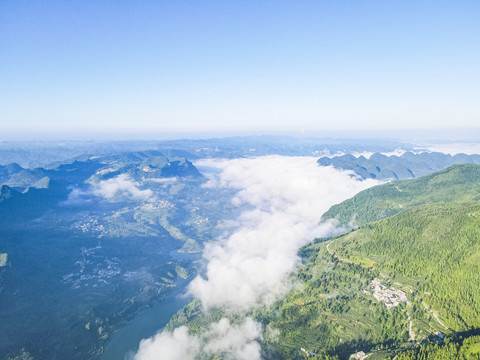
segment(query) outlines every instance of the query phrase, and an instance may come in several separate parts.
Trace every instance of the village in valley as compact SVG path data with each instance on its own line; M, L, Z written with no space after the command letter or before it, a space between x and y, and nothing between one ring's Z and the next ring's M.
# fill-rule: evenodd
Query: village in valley
M374 279L369 286L369 289L364 291L365 294L371 294L380 302L384 302L387 308L395 307L402 303L409 304L406 294L404 291L396 289L392 287L387 287L382 284L379 279Z

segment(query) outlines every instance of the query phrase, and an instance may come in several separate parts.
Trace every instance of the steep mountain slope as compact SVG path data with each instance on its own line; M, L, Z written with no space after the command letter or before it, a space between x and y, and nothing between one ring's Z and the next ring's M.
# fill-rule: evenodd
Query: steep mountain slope
M301 253L305 258L305 265L300 269L296 278L302 282L302 290L292 291L287 297L270 308L259 311L256 316L265 326L279 329L279 337L273 342L267 341L267 347L271 347L282 358L295 358L300 356L299 347L318 350L345 358L359 350L367 352L389 345L391 350L377 352L375 358L391 358L402 351L402 341L430 337L433 343L442 341L434 335L438 330L456 337L454 332L480 329L480 285L478 281L480 270L480 201L460 201L478 198L480 191L478 187L479 166L462 165L416 180L397 182L407 194L403 196L394 191L396 184L389 184L370 189L371 197L360 196L348 201L357 207L360 219L367 219L372 209L379 209L399 197L410 208L390 217L364 225L357 230L325 242L319 241L302 249ZM428 350L433 354L447 354L461 348L452 345L449 349L439 351L437 346ZM411 350L403 358L412 359L421 352ZM375 306L375 302L387 311L381 312ZM444 200L457 200L456 202L434 203ZM480 354L475 344L475 356ZM395 300L394 293L400 300ZM408 336L406 329L409 324ZM424 203L428 205L415 206Z
M417 179L397 181L374 187L361 192L352 198L331 207L322 217L322 221L336 218L341 226L355 227L393 215L401 211L418 205L453 201L458 202L480 199L480 165L472 164L455 165L443 170Z
M337 256L378 270L399 282L410 286L412 290L437 311L444 320L446 326L457 331L466 330L470 328L480 328L480 284L477 278L480 271L480 201L463 203L432 204L410 209L389 218L366 225L355 231L334 240L329 248Z

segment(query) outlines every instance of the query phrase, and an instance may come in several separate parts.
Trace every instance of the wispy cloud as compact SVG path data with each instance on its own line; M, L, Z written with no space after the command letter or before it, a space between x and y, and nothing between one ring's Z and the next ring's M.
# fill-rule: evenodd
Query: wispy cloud
M97 196L102 197L110 201L117 199L128 200L147 200L153 196L152 190L148 189L140 190L141 184L135 181L127 174L122 174L108 180L104 180L92 185L93 189L93 194Z
M66 205L80 205L90 202L96 198L102 198L112 202L117 201L139 200L143 200L147 201L154 200L154 195L151 189L142 189L142 184L136 181L126 174L122 174L107 180L103 180L97 183L90 184L88 189L72 188L67 200L63 203Z

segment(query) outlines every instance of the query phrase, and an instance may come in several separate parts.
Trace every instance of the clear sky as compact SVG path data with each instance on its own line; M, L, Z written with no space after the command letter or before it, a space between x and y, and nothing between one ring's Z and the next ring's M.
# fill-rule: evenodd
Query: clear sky
M44 1L0 0L0 124L3 131L64 132L87 131L129 131L136 132L216 130L242 131L333 130L480 127L480 1L364 0L187 1L59 0Z

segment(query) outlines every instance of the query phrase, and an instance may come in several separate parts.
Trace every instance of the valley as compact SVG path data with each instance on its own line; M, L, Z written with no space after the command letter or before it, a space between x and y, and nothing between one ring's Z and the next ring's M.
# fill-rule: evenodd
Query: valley
M1 191L0 272L0 351L7 360L58 358L111 360L125 357L138 359L139 343L164 327L167 335L187 325L191 337L208 345L222 323L232 332L254 324L258 333L242 346L254 347L264 359L301 359L307 355L316 359L347 359L353 354L359 358L380 359L400 358L437 343L441 352L444 337L460 351L466 351L457 334L468 333L470 339L478 327L479 290L476 283L479 228L480 165L470 164L455 165L423 177L386 183L358 178L359 173L315 165L315 158L273 157L189 160L151 151L89 156L33 170L12 166L4 166ZM270 278L253 277L244 268L226 268L244 279L228 285L231 290L214 301L210 308L192 296L192 282L217 291L209 276L209 264L204 251L205 245L225 256L266 259L255 266L276 266L281 272ZM249 236L252 244L263 237L268 242L255 253L238 245L235 233ZM263 298L244 305L241 297L231 297L237 289L257 292ZM330 176L332 182L305 182L306 197L288 183L301 184L310 176ZM434 162L438 155L409 156L407 166L422 167L427 158ZM199 358L229 357L233 350L226 349ZM289 271L272 261L274 255L287 261ZM269 177L283 168L284 179L272 182ZM285 253L275 251L275 235L280 237ZM318 218L316 213L323 213L319 226L303 228ZM342 184L348 184L349 192L342 193ZM298 210L311 206L312 214ZM310 243L316 233L325 234ZM272 297L278 286L283 290ZM234 310L237 304L247 310ZM397 168L396 173L408 175ZM470 340L468 350L475 346Z

